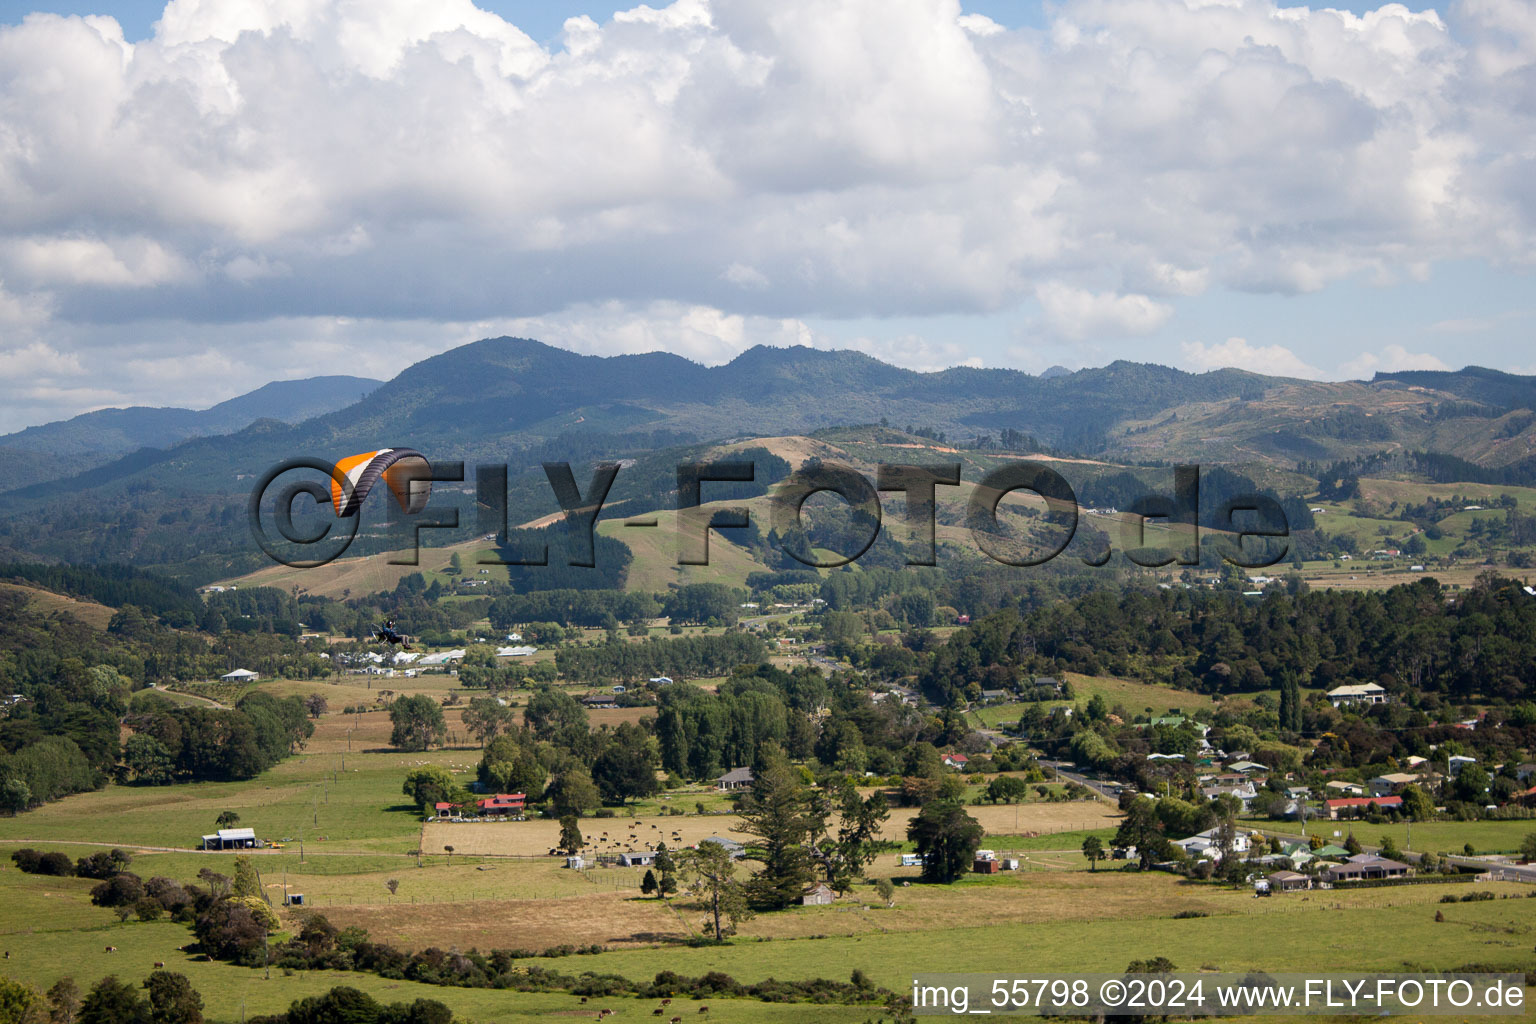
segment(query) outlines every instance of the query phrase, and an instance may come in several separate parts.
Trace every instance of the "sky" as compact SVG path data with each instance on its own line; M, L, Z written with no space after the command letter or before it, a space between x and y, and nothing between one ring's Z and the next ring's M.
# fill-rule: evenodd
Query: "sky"
M1368 379L1375 371L1479 365L1536 374L1536 11L1528 0L1301 9L1258 0L692 0L656 8L562 0L174 0L170 3L0 0L0 433L110 405L207 406L274 380L343 372L389 379L419 359L478 338L509 333L596 355L663 349L715 365L756 344L851 348L916 370L958 365L1076 368L1127 358L1201 371L1227 366L1309 379Z

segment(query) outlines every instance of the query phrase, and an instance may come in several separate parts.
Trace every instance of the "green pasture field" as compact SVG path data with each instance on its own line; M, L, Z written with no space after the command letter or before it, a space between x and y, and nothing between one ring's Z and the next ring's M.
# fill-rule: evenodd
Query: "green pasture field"
M327 851L403 853L414 848L420 825L419 815L400 790L404 776L413 767L429 763L446 765L470 779L478 758L477 751L450 750L415 753L316 754L289 758L254 779L236 782L202 782L163 787L115 786L48 804L23 815L0 819L0 840L104 843L127 846L196 848L202 835L215 831L215 819L223 810L232 810L263 839L305 838L307 852Z
M642 977L663 969L695 974L706 965L743 981L814 976L830 963L863 970L877 983L899 990L910 985L913 972L1119 971L1131 960L1165 955L1181 970L1339 970L1345 963L1353 970L1446 969L1473 962L1524 971L1536 968L1531 949L1536 923L1530 902L1514 899L1444 906L1445 922L1434 922L1436 892L1406 898L1400 890L1380 889L1356 894L1347 910L1327 892L1254 900L1243 894L1228 902L1231 909L1202 918L1079 919L991 924L982 918L965 927L907 932L891 930L835 938L739 942L727 948L619 950L583 958L585 969ZM1509 883L1488 888L1523 897L1522 887ZM835 907L815 908L830 919L840 911Z
M1101 695L1111 708L1121 705L1134 716L1152 707L1154 714L1188 713L1202 709L1214 709L1217 705L1208 695L1157 684L1122 678L1088 676L1069 672L1062 675L1073 687L1074 697L1070 700L1056 700L1037 702L1047 711L1055 707L1086 704L1095 694ZM1032 702L1012 702L973 709L969 714L971 721L987 727L1012 727Z
M1461 855L1465 844L1471 843L1476 854L1511 853L1517 851L1526 836L1536 832L1536 819L1465 821L1432 821L1411 823L1375 824L1364 821L1337 821L1315 820L1307 822L1307 832L1331 840L1336 830L1345 838L1352 832L1362 844L1379 847L1384 837L1390 836L1400 849ZM1241 823L1254 828L1291 834L1300 832L1296 823L1246 819ZM1412 846L1407 844L1411 832Z

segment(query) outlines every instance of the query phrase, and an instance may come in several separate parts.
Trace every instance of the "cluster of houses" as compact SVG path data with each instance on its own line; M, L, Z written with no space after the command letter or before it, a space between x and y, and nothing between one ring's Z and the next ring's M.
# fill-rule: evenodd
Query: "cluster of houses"
M1206 859L1219 865L1224 856L1242 857L1245 863L1268 873L1254 876L1254 885L1259 893L1284 892L1317 887L1329 887L1343 883L1408 877L1414 870L1407 864L1372 853L1350 854L1346 848L1330 844L1315 849L1308 843L1299 841L1285 844L1280 851L1254 856L1253 834L1240 830L1230 835L1224 853L1219 828L1212 828L1172 843L1193 860ZM1135 857L1135 849L1115 849L1115 857Z

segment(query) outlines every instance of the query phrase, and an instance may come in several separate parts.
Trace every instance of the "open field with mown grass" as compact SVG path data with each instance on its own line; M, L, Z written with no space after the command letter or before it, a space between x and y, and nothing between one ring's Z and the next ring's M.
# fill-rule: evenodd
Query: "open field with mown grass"
M1095 695L1101 695L1110 707L1123 706L1132 716L1144 713L1149 707L1156 714L1187 713L1202 709L1214 709L1217 705L1209 695L1136 680L1101 676L1088 676L1069 672L1062 675L1071 684L1074 696L1069 700L1054 700L1038 702L1014 702L977 708L968 713L968 720L986 727L1011 729L1025 710L1033 703L1038 703L1046 712L1056 707L1084 704Z
M1346 838L1352 832L1362 844L1379 846L1389 835L1399 847L1419 852L1461 854L1465 844L1470 843L1477 854L1510 853L1517 851L1526 836L1536 832L1536 819L1468 821L1432 821L1412 823L1373 824L1365 821L1308 820L1307 833L1332 840L1336 831ZM1292 834L1300 833L1296 822L1274 822L1246 818L1242 824L1256 828ZM1412 844L1407 843L1411 832Z

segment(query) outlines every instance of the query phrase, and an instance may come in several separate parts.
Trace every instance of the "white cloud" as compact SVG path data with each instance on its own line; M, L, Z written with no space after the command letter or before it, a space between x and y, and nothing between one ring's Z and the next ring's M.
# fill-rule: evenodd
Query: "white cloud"
M1451 20L1391 4L1362 16L1255 0L1066 0L1049 8L1047 29L1010 31L947 0L695 0L566 22L562 49L547 52L516 27L464 0L173 0L151 39L129 45L112 19L32 15L0 36L0 316L50 316L50 338L144 339L159 360L203 352L210 340L249 338L240 325L287 325L293 344L340 316L366 319L411 351L465 338L463 325L516 321L562 329L586 350L629 351L647 343L710 359L807 319L997 313L1037 298L1058 337L1081 340L1142 335L1169 321L1168 298L1230 288L1304 294L1348 280L1390 281L1457 259L1526 269L1536 258L1536 113L1529 100L1536 34L1524 0L1465 0Z
M1173 311L1171 307L1139 294L1119 295L1112 292L1095 293L1053 281L1038 286L1036 295L1051 329L1061 336L1076 339L1095 337L1139 335L1149 333L1166 323Z
M1365 352L1339 366L1339 376L1344 379L1367 379L1376 372L1390 372L1404 370L1437 370L1442 371L1452 369L1447 363L1430 353L1410 353L1402 345L1392 344L1386 346L1378 353Z
M173 282L190 276L190 268L180 256L153 239L137 237L108 241L86 237L30 238L13 239L6 246L6 257L14 273L45 285L74 285L137 288Z
M1280 345L1253 345L1243 338L1232 337L1223 342L1208 345L1198 342L1181 342L1182 365L1191 370L1201 372L1229 367L1266 375L1313 379L1320 379L1325 376L1322 370L1308 364L1289 349Z
M41 341L34 341L24 346L0 350L0 378L25 380L46 377L77 375L84 371L77 354L60 352Z

